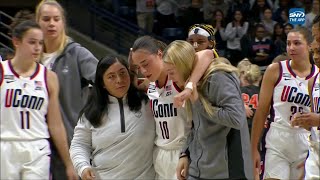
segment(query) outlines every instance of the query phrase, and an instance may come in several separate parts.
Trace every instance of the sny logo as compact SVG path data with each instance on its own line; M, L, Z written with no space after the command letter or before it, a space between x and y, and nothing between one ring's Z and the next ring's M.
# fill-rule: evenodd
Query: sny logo
M305 23L305 10L302 8L291 8L289 11L289 23L293 25L301 24L299 25L301 25Z

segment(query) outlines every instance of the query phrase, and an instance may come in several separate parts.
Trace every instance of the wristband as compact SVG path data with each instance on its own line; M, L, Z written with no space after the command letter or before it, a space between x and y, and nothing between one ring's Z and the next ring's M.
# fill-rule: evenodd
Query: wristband
M188 82L185 87L185 89L191 89L189 90L193 91L193 82Z

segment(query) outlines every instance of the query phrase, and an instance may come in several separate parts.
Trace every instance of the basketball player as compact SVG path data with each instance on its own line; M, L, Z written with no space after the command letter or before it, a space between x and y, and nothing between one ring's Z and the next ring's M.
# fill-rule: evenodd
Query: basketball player
M320 148L319 150L320 136L320 97L320 77L319 72L316 76L310 79L308 84L309 92L311 99L311 112L304 113L300 114L297 114L294 118L292 122L292 126L299 126L308 130L311 130L311 135L309 138L309 152L308 157L305 163L305 175L304 179L308 180L309 179L320 179L320 173L319 166L320 168L319 159L319 154ZM319 44L314 40L311 46L313 52L313 56L317 66L320 67L319 59L320 55L320 51Z
M212 49L215 57L219 57L218 54L215 49L214 50L216 44L215 39L215 30L211 25L207 24L193 24L189 29L187 41L195 48L196 52L207 49Z
M307 29L299 27L290 31L287 38L287 52L291 59L270 65L267 69L262 83L259 100L259 106L254 116L251 140L252 144L253 162L256 169L255 173L259 173L260 161L260 157L258 147L260 136L271 105L271 114L273 121L267 134L266 141L266 146L267 150L265 158L265 168L264 179L297 179L302 171L296 167L307 158L308 149L307 138L309 134L307 130L300 128L291 127L292 116L297 113L310 112L310 98L308 94L307 86L308 80L316 75L318 70L314 65L310 64L308 46L311 42L311 36Z
M319 156L320 148L319 150L320 138L320 97L320 75L319 72L316 76L310 79L308 84L309 94L311 98L311 107L312 113L304 113L295 117L291 124L294 126L300 126L310 130L311 127L311 135L309 138L309 154L307 159L305 163L305 175L304 179L320 179L320 173L319 166L320 168L319 160ZM315 63L318 68L320 67L320 45L319 34L320 18L318 15L314 20L312 29L312 33L314 37L314 39L311 45L311 51L313 55L313 59Z
M163 43L149 36L144 36L137 39L134 43L132 49L132 64L136 66L139 70L150 82L147 92L148 96L151 101L151 106L156 124L156 137L155 141L156 147L154 151L153 161L156 173L156 179L176 179L175 171L179 158L181 148L185 145L187 137L191 128L191 121L187 121L186 111L182 108L177 108L173 106L173 97L181 91L181 90L175 83L168 79L168 75L166 71L163 67L162 54L164 47ZM196 70L199 67L195 67L194 73L196 72L195 77L199 80L208 65L212 60L212 51L208 50L209 51L199 52L198 56L201 56L202 63L196 63L200 65L200 70ZM194 86L189 83L190 89Z
M35 63L42 51L43 41L43 34L38 24L32 21L25 21L14 28L12 34L13 43L16 53L12 60L1 62L0 67L1 107L1 113L0 117L1 127L1 179L50 179L50 158L51 150L47 139L51 136L54 142L57 147L67 169L66 170L69 180L73 179L77 179L77 177L70 159L66 137L65 129L60 114L58 97L59 91L59 86L57 77L54 72L49 71L42 65Z

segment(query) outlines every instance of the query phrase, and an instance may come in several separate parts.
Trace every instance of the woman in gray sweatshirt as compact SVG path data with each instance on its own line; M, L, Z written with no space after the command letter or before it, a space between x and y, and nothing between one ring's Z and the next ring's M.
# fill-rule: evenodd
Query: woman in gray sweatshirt
M73 136L74 129L78 120L78 114L83 107L89 90L88 85L93 83L98 61L91 52L69 38L66 33L66 18L63 7L56 0L46 0L39 3L36 9L36 20L40 26L44 34L44 48L42 57L40 58L40 62L49 69L57 74L60 86L59 93L60 109L67 135L68 145L70 145L70 142ZM57 152L56 147L52 144L51 148L52 152L51 157L51 165L50 167L53 180L63 180L67 179L68 170L66 171L61 159Z
M187 87L193 90L193 96L191 97L192 105L188 101L186 104L190 114L192 114L193 124L192 134L188 138L188 142L186 146L182 151L177 169L177 173L178 179L253 179L251 163L251 156L249 140L249 134L243 102L241 98L241 93L236 68L230 65L225 64L222 59L215 59L199 82L199 86ZM178 40L171 43L164 52L164 60L170 79L179 84L185 84L190 74L195 58L193 47L187 42Z

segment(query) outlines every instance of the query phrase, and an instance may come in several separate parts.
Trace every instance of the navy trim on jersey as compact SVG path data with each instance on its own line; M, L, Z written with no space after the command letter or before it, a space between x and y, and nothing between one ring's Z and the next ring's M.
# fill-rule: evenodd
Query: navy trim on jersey
M292 76L294 76L295 79L296 77L296 75L292 69L290 65L290 60L286 60L286 64L287 68Z
M48 86L47 74L48 72L46 67L44 66L43 65L44 69L44 77L46 89L47 89L48 97L50 100L49 96L50 98L50 94Z
M163 88L159 86L159 83L157 79L155 82L156 87L161 88L159 89ZM168 76L166 76L166 79L163 87L165 87L167 83L168 79Z
M314 75L315 71L315 65L312 64L312 67L311 72L306 78L307 81L309 79Z
M11 59L9 62L8 60L9 67L12 73L18 78L19 78L19 74L16 73L13 68L11 63Z
M0 63L0 76L1 74L0 81L0 85L1 87L4 77L4 69L2 63Z
M312 101L310 102L313 102L313 99L312 100L313 96L313 90L318 77L319 77L320 72L318 72L316 76L315 74L314 82L313 80L311 90L310 98ZM314 111L313 103L311 105L311 112L315 112Z
M278 62L278 63L280 67L279 71L280 69L279 74L279 75L278 79L275 84L274 87L276 87L278 85L282 78L283 70L281 63L282 62Z
M289 62L291 61L289 60L287 60L286 63L288 69L291 75L293 75L296 79L296 75L292 69ZM311 64L312 66L310 74L307 76L306 76L305 80L308 80L309 79L314 75L315 71L315 66Z
M30 75L30 80L31 80L37 76L40 70L40 66L37 62L36 66L37 65L36 69L33 75L31 77Z
M40 66L39 63L36 63L36 69L34 73L30 76L30 80L31 80L36 77L40 70ZM14 69L11 63L11 61L8 61L9 67L12 73L18 78L21 76L14 70Z
M183 91L179 88L179 87L174 81L173 84L174 87L179 93Z
M320 73L319 71L317 75L316 74L313 83L312 82L311 93L312 93L313 90L317 79ZM313 95L311 94L311 95Z

